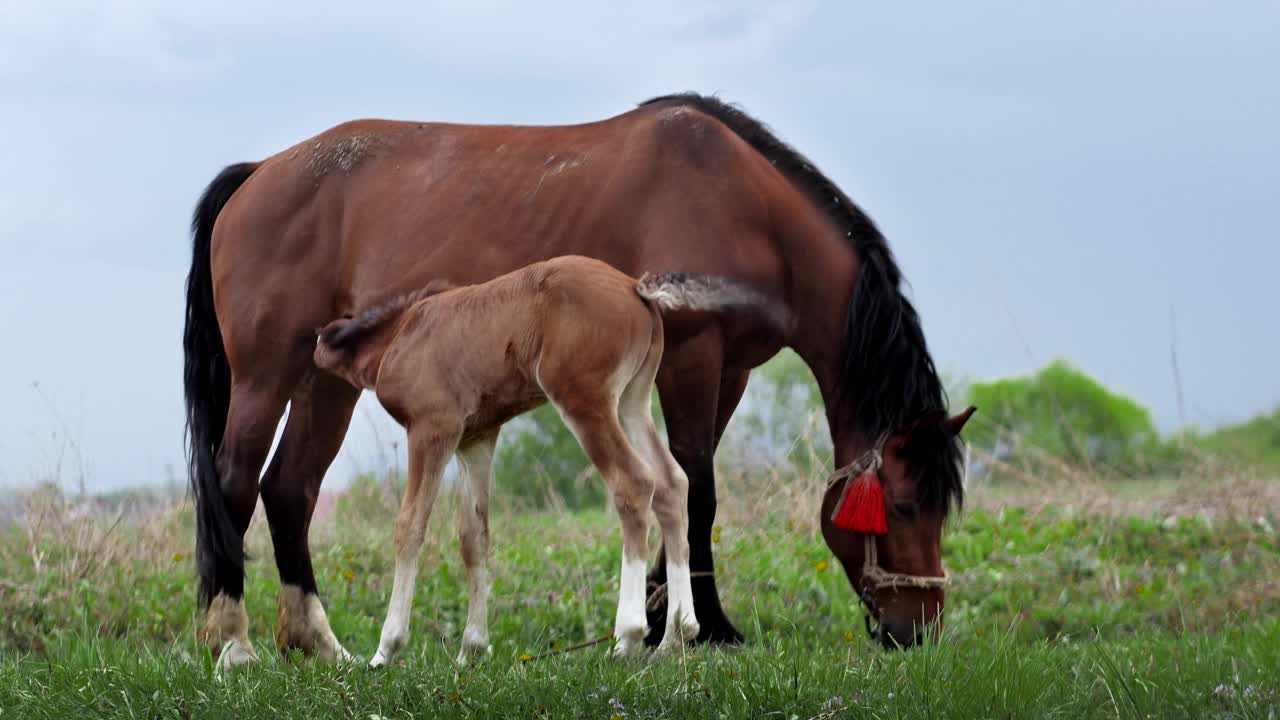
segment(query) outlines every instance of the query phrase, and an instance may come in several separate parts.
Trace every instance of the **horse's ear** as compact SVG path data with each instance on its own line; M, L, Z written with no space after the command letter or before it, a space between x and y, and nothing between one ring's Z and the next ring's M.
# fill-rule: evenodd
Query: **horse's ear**
M971 405L966 410L955 416L946 419L946 424L949 431L952 435L959 435L962 429L977 409L976 406Z

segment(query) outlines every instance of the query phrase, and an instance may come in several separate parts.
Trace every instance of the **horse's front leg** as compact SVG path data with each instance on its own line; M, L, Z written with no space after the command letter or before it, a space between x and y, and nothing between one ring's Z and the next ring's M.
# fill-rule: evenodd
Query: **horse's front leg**
M425 537L426 527L443 472L448 460L456 448L461 433L441 430L449 425L415 421L409 432L409 471L407 485L395 523L394 539L396 552L392 595L377 651L369 666L376 667L391 663L407 644L411 611L420 551Z
M746 386L747 373L724 374L720 365L723 356L718 333L709 333L668 351L658 374L657 382L671 452L688 477L688 530L691 580L695 612L700 626L698 643L740 643L744 638L725 615L717 591L711 542L717 506L714 470L714 452L720 434ZM659 645L665 633L667 607L665 601L650 604L647 610L650 631L646 639L648 645ZM663 551L649 575L648 587L651 592L666 584L666 559Z

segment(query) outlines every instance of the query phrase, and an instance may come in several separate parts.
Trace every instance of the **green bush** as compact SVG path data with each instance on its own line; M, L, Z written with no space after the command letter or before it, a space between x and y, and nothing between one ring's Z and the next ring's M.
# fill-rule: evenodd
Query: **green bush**
M1006 455L1014 462L1025 463L1042 454L1076 465L1103 466L1125 473L1157 469L1179 462L1177 446L1161 439L1148 410L1127 396L1111 391L1094 379L1062 360L1056 360L1033 375L972 384L967 389L969 402L979 407L982 420L966 430L966 438L979 447Z
M1251 464L1280 468L1280 410L1204 436L1192 430L1172 438L1161 438L1148 410L1129 397L1113 391L1063 360L1056 360L1034 374L983 383L946 377L953 407L972 402L980 410L963 434L974 447L994 454L1027 472L1038 473L1048 461L1129 475L1174 473L1187 463L1187 449L1196 448ZM768 469L780 477L830 472L832 451L822 397L810 370L795 352L785 349L753 372L751 383L716 453L720 465L749 476ZM559 503L570 509L601 508L608 497L606 486L552 406L546 405L510 423L501 436L496 459L496 484L503 495L536 509ZM655 391L652 406L658 426L663 428L661 408Z
M1241 463L1275 471L1280 469L1280 406L1268 414L1261 414L1245 422L1224 426L1206 435L1194 431L1188 432L1188 441L1208 452L1230 458Z

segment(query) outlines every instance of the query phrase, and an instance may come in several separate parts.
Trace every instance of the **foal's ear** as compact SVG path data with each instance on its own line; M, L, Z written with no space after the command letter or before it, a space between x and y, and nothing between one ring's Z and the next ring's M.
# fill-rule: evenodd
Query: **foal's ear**
M977 410L976 406L971 405L966 410L955 416L946 419L946 424L949 431L952 435L959 435L963 427Z

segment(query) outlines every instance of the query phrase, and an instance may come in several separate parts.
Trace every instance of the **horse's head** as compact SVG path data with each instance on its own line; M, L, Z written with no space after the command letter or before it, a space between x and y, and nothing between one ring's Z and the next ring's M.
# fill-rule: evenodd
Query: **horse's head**
M907 428L891 433L847 467L837 471L822 504L822 531L826 541L868 611L868 630L887 647L908 647L921 640L926 628L941 629L946 574L942 565L941 537L945 516L963 497L958 434L976 408L971 407L953 418L941 412L922 418ZM844 508L844 502L863 502L866 508ZM875 531L861 532L850 529L851 525L858 530L878 525ZM843 507L846 514L835 517ZM849 520L856 510L857 519Z

